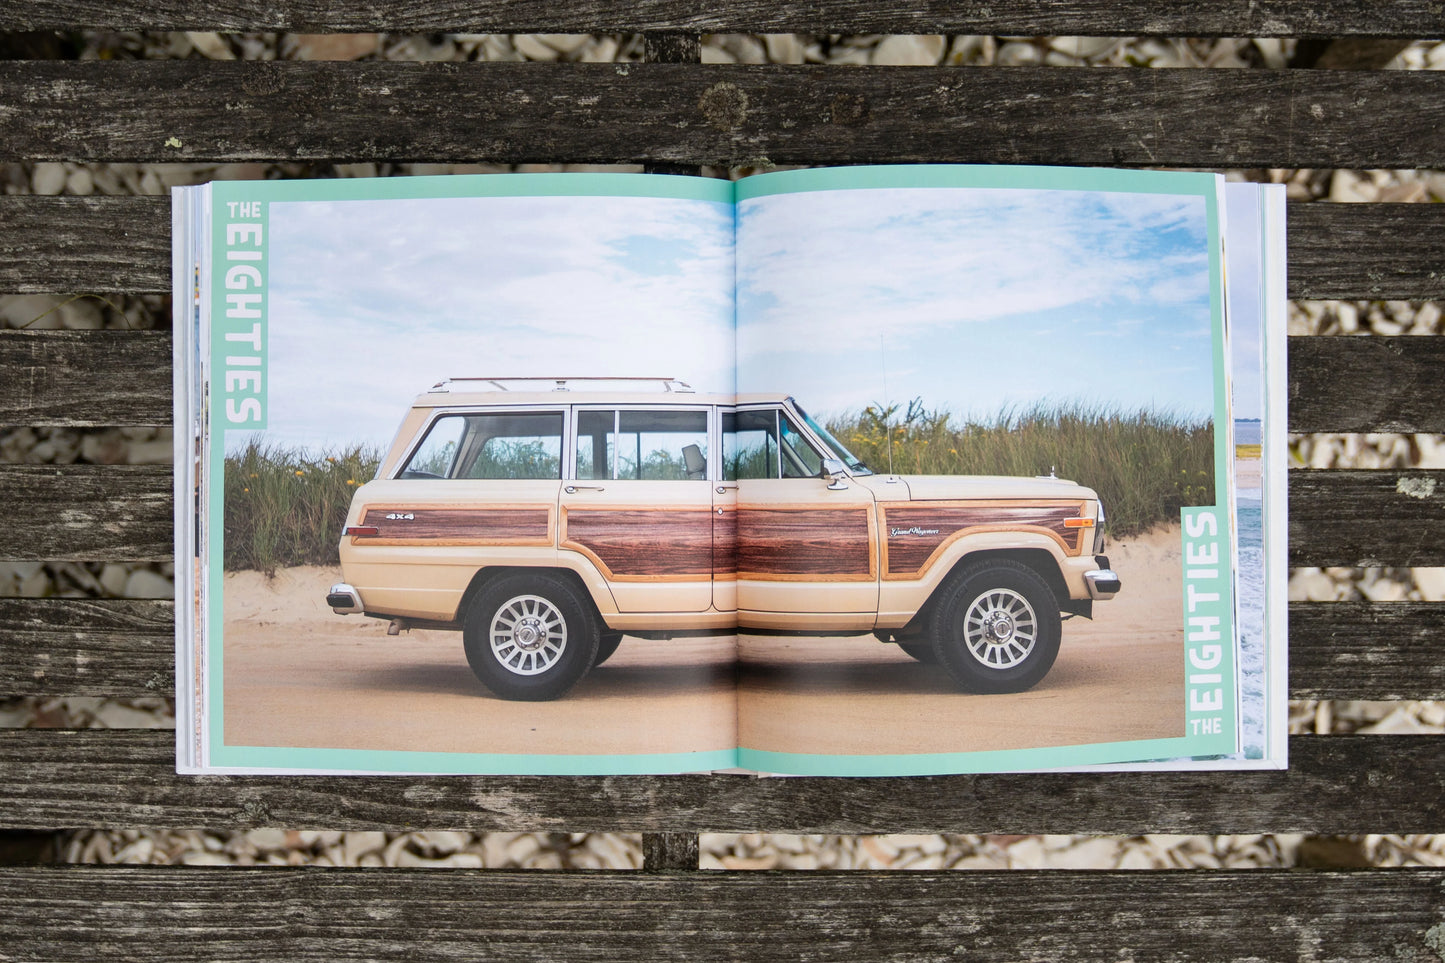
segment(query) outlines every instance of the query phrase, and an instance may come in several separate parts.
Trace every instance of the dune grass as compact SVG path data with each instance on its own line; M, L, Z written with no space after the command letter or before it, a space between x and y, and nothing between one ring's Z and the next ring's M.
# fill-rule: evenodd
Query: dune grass
M315 454L252 439L242 451L225 459L225 515L224 566L225 570L257 569L271 576L277 568L298 565L334 565L339 563L337 547L353 491L376 474L381 452L360 446Z
M1161 523L1178 522L1180 506L1214 504L1212 424L1157 411L1125 411L1106 406L1077 403L1040 403L1027 408L1007 408L988 418L959 420L943 410L928 410L917 398L903 409L872 406L858 413L830 420L826 426L837 438L875 471L888 472L890 433L893 472L900 474L974 474L1032 476L1054 473L1097 490L1105 506L1108 533L1117 537L1141 533Z

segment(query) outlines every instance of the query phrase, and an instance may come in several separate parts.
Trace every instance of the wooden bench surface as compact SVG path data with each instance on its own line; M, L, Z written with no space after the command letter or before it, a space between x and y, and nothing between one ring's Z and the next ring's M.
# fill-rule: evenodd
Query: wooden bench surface
M645 831L650 873L0 866L0 958L149 958L468 957L612 959L625 953L741 959L897 955L986 959L1445 959L1445 869L1339 872L719 873L695 872L697 831L1099 833L1412 833L1445 831L1445 742L1438 737L1294 736L1288 772L966 776L865 780L710 777L176 777L172 733L142 730L0 730L0 830L114 827ZM212 62L0 62L0 161L538 161L666 164L988 162L1203 167L1445 168L1445 73L1421 72L588 64ZM1445 35L1445 8L1432 0L1376 4L1243 0L1050 5L1004 0L988 4L815 2L416 2L398 6L324 1L13 0L0 11L0 32L85 28L225 31L728 32L1071 34L1370 38ZM169 694L174 683L171 601L1 599L0 694L45 696ZM0 293L168 292L170 206L164 197L0 197ZM172 558L171 471L149 467L0 465L0 559L134 561ZM170 335L150 331L0 331L0 410L7 425L128 426L170 423ZM1289 562L1294 565L1445 566L1445 470L1292 471ZM1444 603L1292 603L1290 695L1298 698L1424 699L1445 697ZM1445 298L1445 204L1289 205L1291 297L1418 300ZM1290 338L1290 430L1445 432L1445 348L1438 338Z

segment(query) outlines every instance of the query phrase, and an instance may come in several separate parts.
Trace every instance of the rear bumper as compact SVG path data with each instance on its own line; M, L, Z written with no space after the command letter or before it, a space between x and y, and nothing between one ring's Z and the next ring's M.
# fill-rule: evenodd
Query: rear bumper
M345 582L333 584L326 597L327 604L331 606L336 614L359 614L365 612L357 590Z
M1110 569L1107 556L1100 555L1095 557L1095 564L1099 567L1084 573L1084 578L1091 600L1106 600L1111 599L1121 590L1121 581L1118 575Z

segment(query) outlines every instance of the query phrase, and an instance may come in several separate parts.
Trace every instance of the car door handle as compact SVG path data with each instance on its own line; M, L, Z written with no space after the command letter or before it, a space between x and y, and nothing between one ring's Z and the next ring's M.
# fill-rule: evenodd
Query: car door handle
M588 486L568 485L564 487L564 491L569 494L573 494L580 490L595 491L605 491L605 486Z
M718 485L715 489L716 494L725 494L730 490L736 490L737 486L735 483L730 485Z

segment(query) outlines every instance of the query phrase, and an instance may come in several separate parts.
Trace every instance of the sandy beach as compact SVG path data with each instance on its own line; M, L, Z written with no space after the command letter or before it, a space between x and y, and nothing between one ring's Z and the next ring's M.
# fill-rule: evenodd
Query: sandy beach
M283 570L272 580L252 571L226 575L224 660L226 744L234 745L510 753L671 753L732 748L739 704L743 710L743 744L772 751L845 753L950 752L1168 737L1183 735L1179 538L1175 527L1108 547L1124 587L1117 599L1096 605L1096 620L1066 620L1060 656L1049 676L1031 692L982 697L956 691L941 672L869 637L821 638L731 637L653 641L627 638L610 661L592 671L567 697L551 703L515 703L494 698L475 680L464 659L460 633L420 630L388 638L383 621L332 614L323 596L340 571L320 566Z

